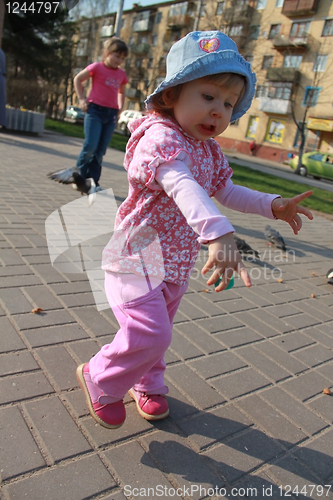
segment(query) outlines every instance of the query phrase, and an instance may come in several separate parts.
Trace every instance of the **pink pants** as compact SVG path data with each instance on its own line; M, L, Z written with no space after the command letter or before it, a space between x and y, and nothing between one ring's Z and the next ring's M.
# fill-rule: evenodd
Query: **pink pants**
M164 360L164 355L171 342L173 321L182 297L187 289L188 284L180 286L172 283L152 281L153 287L149 286L150 292L145 279L131 274L126 275L106 272L105 277L105 289L108 300L118 321L120 328L111 344L105 345L89 362L91 379L105 394L117 399L122 399L130 388L149 394L166 394L169 390L164 384L164 374L166 366Z

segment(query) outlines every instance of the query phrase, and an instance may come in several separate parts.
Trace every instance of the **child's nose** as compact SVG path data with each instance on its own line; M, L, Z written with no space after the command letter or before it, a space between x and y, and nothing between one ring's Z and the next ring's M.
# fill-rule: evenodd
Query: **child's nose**
M217 118L221 118L222 116L223 107L222 104L217 105L216 103L213 108L211 112L212 116L216 117Z

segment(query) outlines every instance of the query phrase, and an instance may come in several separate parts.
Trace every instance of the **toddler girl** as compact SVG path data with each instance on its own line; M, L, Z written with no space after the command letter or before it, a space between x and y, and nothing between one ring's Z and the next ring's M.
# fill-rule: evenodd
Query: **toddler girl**
M255 91L255 77L248 63L241 57L234 42L220 31L191 32L172 47L167 58L167 76L146 102L150 114L130 124L132 134L127 147L124 166L128 172L129 188L128 196L118 210L114 234L103 253L106 293L120 327L112 343L104 346L89 362L78 367L77 376L93 418L107 428L118 428L125 420L124 396L128 392L135 401L139 414L147 420L158 420L166 417L169 412L166 396L168 389L164 382L164 355L171 341L173 320L182 297L187 289L190 274L202 242L209 245L209 257L201 273L213 272L206 284L211 285L223 278L216 288L217 293L226 288L236 270L247 287L251 287L251 281L235 245L232 234L234 230L227 218L222 215L210 198L214 197L221 205L243 212L259 214L271 219L282 219L289 223L296 235L302 226L300 213L312 220L312 213L297 204L312 193L308 192L290 199L284 199L276 195L265 194L235 185L231 182L232 170L214 138L225 130L230 122L239 119L250 107Z

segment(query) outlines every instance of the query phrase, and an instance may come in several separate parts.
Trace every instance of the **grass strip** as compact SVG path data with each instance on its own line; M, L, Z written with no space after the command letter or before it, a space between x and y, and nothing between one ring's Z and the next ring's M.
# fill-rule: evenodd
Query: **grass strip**
M301 184L296 181L292 181L286 180L277 176L259 171L230 162L230 165L234 172L233 179L234 183L256 190L269 193L277 193L284 197L288 198L304 192L311 189L313 191L313 195L302 202L303 205L310 209L329 214L333 214L333 192ZM46 119L45 124L46 129L68 136L80 138L84 139L83 125L58 120ZM128 137L115 132L108 146L121 151L125 151Z
M66 136L74 137L84 139L84 135L83 124L72 123L70 122L51 119L45 119L45 129L50 130L57 133L60 133ZM120 134L115 131L108 146L121 151L125 152L126 145L129 138L124 135Z
M290 198L309 190L313 190L313 195L303 201L301 204L312 210L314 210L330 214L333 214L333 192L299 183L296 181L292 181L256 170L241 166L230 162L230 165L234 173L232 178L234 183L240 185L256 190L273 194L276 193L285 198Z

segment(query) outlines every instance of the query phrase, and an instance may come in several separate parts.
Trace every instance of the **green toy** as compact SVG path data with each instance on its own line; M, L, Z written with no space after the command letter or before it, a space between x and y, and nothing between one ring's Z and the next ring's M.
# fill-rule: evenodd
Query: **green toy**
M229 281L228 286L224 289L227 290L231 289L234 285L234 278L233 275ZM222 278L221 276L215 284L214 283L215 288L221 283L222 279Z

